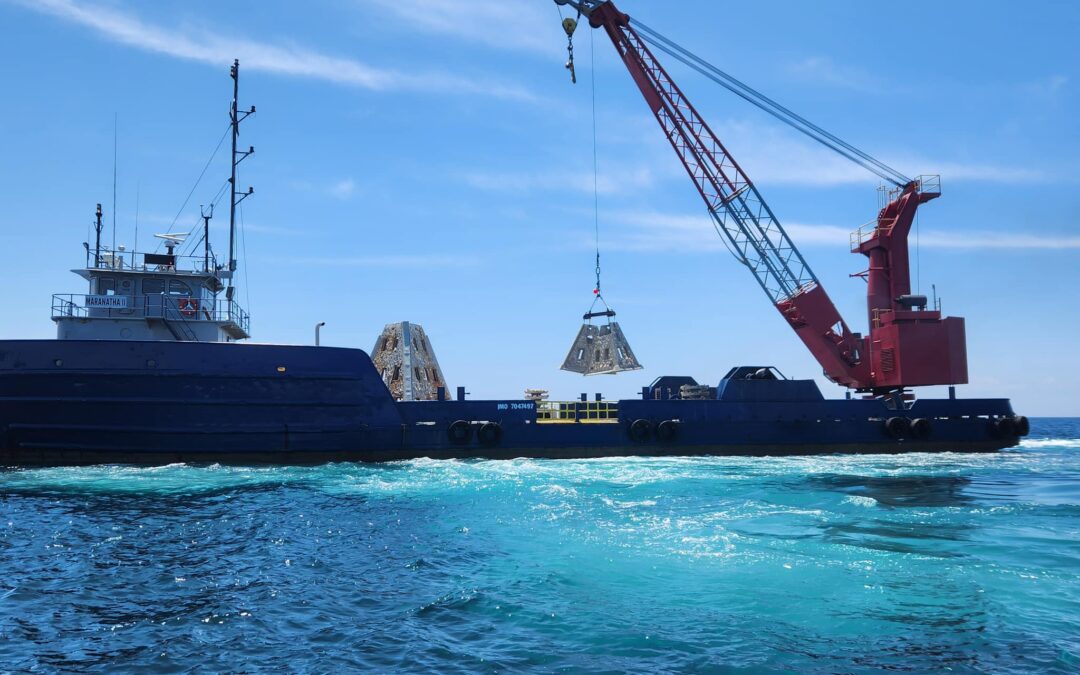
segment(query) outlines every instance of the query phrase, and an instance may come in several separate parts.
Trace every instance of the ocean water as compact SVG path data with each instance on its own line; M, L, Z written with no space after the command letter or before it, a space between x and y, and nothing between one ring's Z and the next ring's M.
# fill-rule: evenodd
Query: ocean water
M611 459L580 461L415 461L381 465L334 464L307 468L250 468L202 466L60 468L0 471L0 671L291 672L384 671L492 672L519 671L1080 672L1080 419L1040 419L1020 447L997 455L929 454L860 457Z

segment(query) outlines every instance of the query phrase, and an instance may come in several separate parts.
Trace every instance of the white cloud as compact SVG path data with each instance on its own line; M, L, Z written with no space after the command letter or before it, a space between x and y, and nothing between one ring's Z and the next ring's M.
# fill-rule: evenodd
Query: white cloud
M1063 236L1016 234L977 231L952 233L938 232L923 232L919 240L920 245L939 248L980 249L1080 249L1080 236Z
M864 70L856 67L839 65L830 58L817 56L807 58L788 66L788 70L798 78L817 84L822 84L867 93L875 93L882 90L875 79Z
M608 214L604 220L630 226L629 228L607 228L610 239L604 246L616 249L640 251L706 251L725 250L724 242L714 228L711 218L706 215L670 214L655 212L622 211ZM1080 236L1030 235L980 231L947 232L923 230L919 236L919 245L923 247L965 249L1080 249ZM791 223L783 226L796 246L847 246L852 228L830 225ZM913 234L910 242L916 242Z
M260 235L286 235L290 236L304 234L301 230L292 228L268 225L263 225L249 222L245 222L242 226L245 232Z
M1043 170L1020 167L1005 167L988 164L969 164L945 162L934 163L930 162L924 162L920 165L932 168L930 173L942 175L942 181L979 181L999 183L1029 183L1042 182L1050 179L1049 175Z
M617 249L641 251L713 251L726 249L720 234L715 230L711 218L706 215L671 214L655 212L621 211L605 215L605 221L620 223L620 228L605 245ZM848 245L850 231L843 227L827 225L810 225L791 223L783 226L797 245ZM621 228L627 224L630 228ZM615 228L606 228L610 232Z
M826 148L776 126L727 120L714 127L719 136L754 182L760 186L775 184L826 186L856 184L875 185L881 182L877 176ZM1050 176L1042 170L1020 166L1002 166L986 163L961 163L895 153L875 152L880 160L912 177L924 173L941 175L943 181L980 181L1000 183L1030 183L1048 180Z
M1054 97L1063 90L1069 81L1069 77L1061 74L1055 74L1026 83L1020 88L1028 93L1047 98Z
M860 185L872 188L882 182L876 175L809 139L777 123L741 118L720 118L710 126L753 181L768 195L769 187L786 185L820 187ZM624 166L637 162L649 168L650 184L684 183L691 190L688 177L652 116L620 112L606 114L600 126L600 158L610 166ZM940 174L946 186L954 182L1024 183L1059 182L1072 179L1065 174L1028 166L1016 165L1003 166L987 162L962 162L916 155L908 150L893 152L886 147L864 148L898 170L913 177L922 174ZM573 183L591 191L591 172L577 177ZM644 186L639 183L631 186L636 189Z
M412 28L427 32L448 35L473 44L479 44L500 49L532 52L559 57L565 56L565 35L560 28L557 14L549 6L551 0L501 0L479 4L457 0L370 0L376 5Z
M227 37L205 30L184 30L154 25L114 9L66 0L16 0L24 7L93 29L107 39L136 48L177 58L222 66L238 57L243 68L285 75L310 78L377 91L401 90L484 94L500 98L530 100L535 98L522 87L444 73L405 73L371 66L354 59L330 56L295 45L276 45L238 38Z
M293 179L288 184L297 191L321 197L328 196L338 200L344 201L349 199L355 195L358 189L356 181L349 176L338 180L327 179L321 182L315 182L304 179Z
M140 225L148 225L152 226L167 225L173 224L175 219L174 215L169 215L162 213L150 213L144 212L139 214L138 219Z
M469 185L477 189L505 192L524 192L569 191L592 194L594 187L592 171L547 171L543 172L509 173L477 172L464 174L460 177ZM610 171L601 171L597 177L596 188L598 193L604 195L619 194L641 189L653 185L654 179L652 171L645 167L624 169L620 168Z
M479 262L477 258L470 256L435 254L393 255L380 255L325 257L303 257L286 259L288 263L320 267L364 267L416 269L425 268L448 268L475 267ZM285 260L273 259L268 262L285 262Z
M355 191L356 187L354 180L349 178L338 181L331 185L328 189L329 194L337 199L344 200L352 196Z
M1063 88L1068 83L1069 79L1067 76L1058 74L1050 77L1047 81L1047 86L1050 91L1055 92Z

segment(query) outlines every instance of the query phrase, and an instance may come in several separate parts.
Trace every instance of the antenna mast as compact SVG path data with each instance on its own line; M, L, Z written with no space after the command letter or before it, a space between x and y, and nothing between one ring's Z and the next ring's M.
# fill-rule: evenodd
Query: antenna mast
M249 110L242 113L238 113L239 60L234 60L230 74L234 82L232 103L230 111L232 144L231 175L229 181L231 194L230 199L229 244L229 290L230 300L233 283L233 275L237 268L235 253L236 227L236 208L245 198L253 193L253 188L249 187L246 192L238 191L236 187L237 166L250 155L254 153L254 147L250 145L248 151L237 151L237 145L240 122L256 112L255 106L251 106Z
M102 216L103 218L102 207L99 202L96 206L96 213L95 232L96 236L95 243L95 248L94 267L96 268L100 267L101 236L103 227Z
M209 222L213 215L213 203L211 203L208 211L201 206L200 208L201 216L204 222L204 232L203 236L204 246L204 270L208 272L211 270L210 265L210 252L209 229Z
M117 175L118 122L118 113L114 113L114 155L112 205L112 250L114 255L116 250L116 211Z

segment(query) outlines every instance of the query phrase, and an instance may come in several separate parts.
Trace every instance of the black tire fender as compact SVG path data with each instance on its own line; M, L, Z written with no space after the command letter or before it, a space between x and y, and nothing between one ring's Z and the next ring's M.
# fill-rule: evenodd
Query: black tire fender
M932 422L926 418L916 418L910 422L910 433L912 438L917 439L924 439L929 437L932 432Z
M1014 416L1013 421L1015 432L1018 436L1027 436L1030 432L1030 424L1029 419L1025 416Z
M471 440L472 434L472 428L469 422L464 420L457 420L450 424L447 431L450 442L456 445L465 445Z
M1013 437L1017 436L1017 431L1012 417L1002 417L997 419L993 423L993 428L997 436L1002 437Z
M666 443L674 441L678 436L680 423L674 420L664 420L657 425L656 434L659 441Z
M481 425L477 433L477 439L482 445L490 447L496 445L501 441L503 433L500 423L488 421Z
M636 442L643 442L647 441L651 438L653 430L652 422L645 419L637 419L632 422L629 428L629 434L631 439Z
M907 419L902 417L890 417L885 421L884 425L886 433L891 437L895 439L899 439L907 435L910 429L909 423Z

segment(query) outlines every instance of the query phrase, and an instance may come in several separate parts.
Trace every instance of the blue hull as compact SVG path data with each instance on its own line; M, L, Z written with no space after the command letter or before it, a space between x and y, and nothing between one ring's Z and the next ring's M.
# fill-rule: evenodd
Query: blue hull
M907 411L890 410L882 400L825 400L809 381L725 381L716 400L619 400L616 419L598 423L545 423L538 420L534 402L519 400L479 401L395 402L363 350L320 347L169 342L25 340L0 342L0 465L42 465L123 462L154 464L175 462L314 463L337 460L382 461L415 458L531 457L568 458L631 455L730 455L811 454L839 452L880 453L915 451L993 451L1017 444L1016 432L1001 433L992 421L1014 415L1007 399L959 399L919 400ZM898 416L928 420L928 434L890 434L886 422ZM454 423L468 427L464 434L451 434ZM479 429L486 423L495 429L485 437ZM660 423L671 420L664 433L656 433Z

